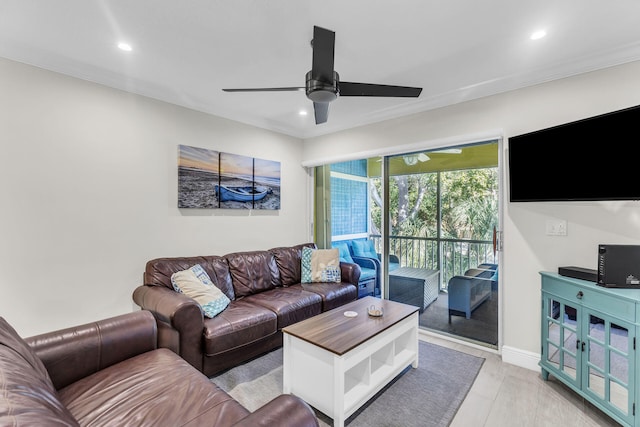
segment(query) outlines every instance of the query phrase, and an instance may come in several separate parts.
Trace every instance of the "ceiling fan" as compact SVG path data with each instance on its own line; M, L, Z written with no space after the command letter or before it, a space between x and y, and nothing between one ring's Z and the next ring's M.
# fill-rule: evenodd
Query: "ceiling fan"
M249 88L222 89L226 92L245 92L296 91L305 89L307 98L313 101L316 125L327 122L329 104L339 96L363 96L386 97L417 97L421 94L422 88L350 82L340 82L338 73L334 69L335 32L320 27L314 26L313 38L311 42L313 51L312 64L312 69L306 73L306 87Z

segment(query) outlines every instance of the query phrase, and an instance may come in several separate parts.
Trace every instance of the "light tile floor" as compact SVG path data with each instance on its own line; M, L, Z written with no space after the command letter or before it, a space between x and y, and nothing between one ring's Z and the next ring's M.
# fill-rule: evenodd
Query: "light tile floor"
M617 426L620 425L551 376L548 381L542 380L540 371L535 371L502 362L499 355L470 346L431 335L427 336L421 335L421 339L486 359L477 378L449 427L503 427L521 426L526 427L572 427Z

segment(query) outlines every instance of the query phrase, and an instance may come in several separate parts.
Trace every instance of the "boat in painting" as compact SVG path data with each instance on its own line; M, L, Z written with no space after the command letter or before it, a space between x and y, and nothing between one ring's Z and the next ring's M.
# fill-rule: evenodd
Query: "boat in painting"
M215 185L214 186L216 194L220 202L233 201L246 202L253 201L257 201L262 199L272 191L269 188L264 186L237 186Z

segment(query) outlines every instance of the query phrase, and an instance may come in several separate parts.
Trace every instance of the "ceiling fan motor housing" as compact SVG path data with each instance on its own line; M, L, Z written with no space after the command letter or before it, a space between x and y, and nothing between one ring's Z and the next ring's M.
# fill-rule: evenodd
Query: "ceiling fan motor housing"
M328 103L334 101L339 95L339 76L337 72L333 71L333 78L331 82L328 82L312 78L312 70L306 74L306 96L314 102L323 103Z

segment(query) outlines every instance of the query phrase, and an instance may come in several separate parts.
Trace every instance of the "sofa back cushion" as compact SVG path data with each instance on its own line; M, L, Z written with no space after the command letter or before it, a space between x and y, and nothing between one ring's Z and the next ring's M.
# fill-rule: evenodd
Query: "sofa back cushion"
M269 250L274 256L280 275L281 282L284 287L301 283L301 268L302 248L307 247L313 249L317 249L315 243L307 243L289 247L283 247L273 248Z
M250 295L269 290L281 285L280 275L274 255L268 251L253 251L249 252L242 252L232 253L225 256L227 260L236 298Z
M226 257L214 256L200 256L196 257L188 257L158 258L147 262L144 277L144 285L164 286L170 289L174 289L171 279L173 274L190 268L199 263L215 285L231 300L235 299L235 295L228 264Z
M0 425L45 425L78 426L77 422L61 402L45 367L29 346L8 323L5 319L0 317Z

